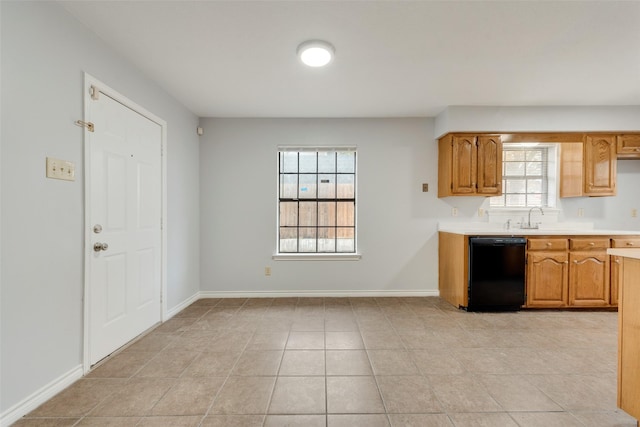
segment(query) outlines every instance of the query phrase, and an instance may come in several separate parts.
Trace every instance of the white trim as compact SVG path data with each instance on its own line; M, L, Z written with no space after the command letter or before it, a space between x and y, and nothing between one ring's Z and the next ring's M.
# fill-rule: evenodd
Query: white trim
M353 152L357 151L357 146L353 145L345 146L318 146L310 145L306 146L286 145L279 145L277 148L279 152L305 152L328 151L332 151Z
M161 236L161 293L160 298L161 304L160 321L167 319L167 228L166 224L167 214L167 122L108 86L89 74L84 72L84 119L87 120L90 115L89 107L91 102L95 102L91 98L92 85L96 87L100 92L133 110L159 125L161 129L161 176L162 182L161 197L162 201ZM84 321L83 332L83 374L90 371L89 328L90 274L90 258L87 254L88 249L91 245L91 236L89 231L91 214L90 210L91 202L90 194L91 162L91 147L89 143L90 137L88 129L84 128L84 214L84 300L83 317Z
M272 259L278 261L284 260L289 261L295 260L296 261L357 261L361 259L361 254L343 253L345 254L329 253L324 254L322 253L296 253L286 254L276 254L272 255Z
M21 401L6 410L0 417L0 426L4 427L8 426L17 421L22 417L27 414L82 377L83 373L83 366L79 365L45 385Z
M276 189L275 206L276 206L275 251L278 251L280 247L280 202L279 198L280 192L280 175L279 170L280 152L296 152L330 150L338 151L338 149L355 153L354 188L355 201L354 206L354 250L358 252L358 218L359 180L358 176L359 172L359 168L358 164L360 155L356 146L346 146L342 147L330 146L283 146L281 145L277 147L276 167L275 169ZM345 254L337 253L322 253L315 252L311 253L297 253L293 254L283 253L275 253L272 257L273 260L309 260L322 261L331 260L352 261L361 259L361 254L357 253L349 253ZM313 202L313 199L308 200Z
M209 298L273 298L296 297L393 297L435 297L439 296L439 290L355 290L333 291L309 290L311 291L294 291L285 290L281 291L267 291L263 292L251 291L200 291L198 299Z
M193 295L169 310L166 314L166 318L163 319L162 322L168 320L193 303L199 299L199 293L197 293Z

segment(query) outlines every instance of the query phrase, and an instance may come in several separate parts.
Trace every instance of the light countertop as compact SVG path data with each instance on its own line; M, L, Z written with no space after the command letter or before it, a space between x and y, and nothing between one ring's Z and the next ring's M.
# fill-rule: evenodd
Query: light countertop
M629 258L640 259L640 248L627 249L623 248L612 248L607 250L607 253L610 255L620 256Z
M512 226L509 230L505 229L503 225L490 223L440 223L438 231L466 235L489 236L545 236L549 235L590 236L640 236L640 230L624 230L602 229L594 229L588 225L582 226L574 224L570 224L565 227L561 224L555 224L552 226L542 226L538 229L522 229L516 226Z

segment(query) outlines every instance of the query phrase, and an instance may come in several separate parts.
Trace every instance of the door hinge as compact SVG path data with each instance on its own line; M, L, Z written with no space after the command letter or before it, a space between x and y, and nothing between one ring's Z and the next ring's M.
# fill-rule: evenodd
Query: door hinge
M94 132L95 128L94 124L91 122L87 122L80 120L78 120L74 123L77 125L81 127L86 127L89 131L90 132Z
M92 85L89 92L90 92L91 98L93 100L98 100L99 98L99 92L98 88Z

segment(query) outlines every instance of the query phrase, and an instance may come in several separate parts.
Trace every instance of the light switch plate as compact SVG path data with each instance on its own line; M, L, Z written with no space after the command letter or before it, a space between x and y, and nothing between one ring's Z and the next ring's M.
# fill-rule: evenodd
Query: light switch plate
M46 175L48 178L71 181L75 181L75 164L72 162L54 158L48 157L46 159Z

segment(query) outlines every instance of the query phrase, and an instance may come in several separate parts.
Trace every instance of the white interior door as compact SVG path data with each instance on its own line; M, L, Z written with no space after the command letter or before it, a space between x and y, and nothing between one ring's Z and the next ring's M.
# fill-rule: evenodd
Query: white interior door
M88 251L88 280L89 362L94 364L161 320L161 303L162 239L161 234L162 198L162 126L101 92L97 99L90 99L88 107L89 119L94 125L94 132L89 133L90 161L88 204L89 208L87 230L90 235Z

